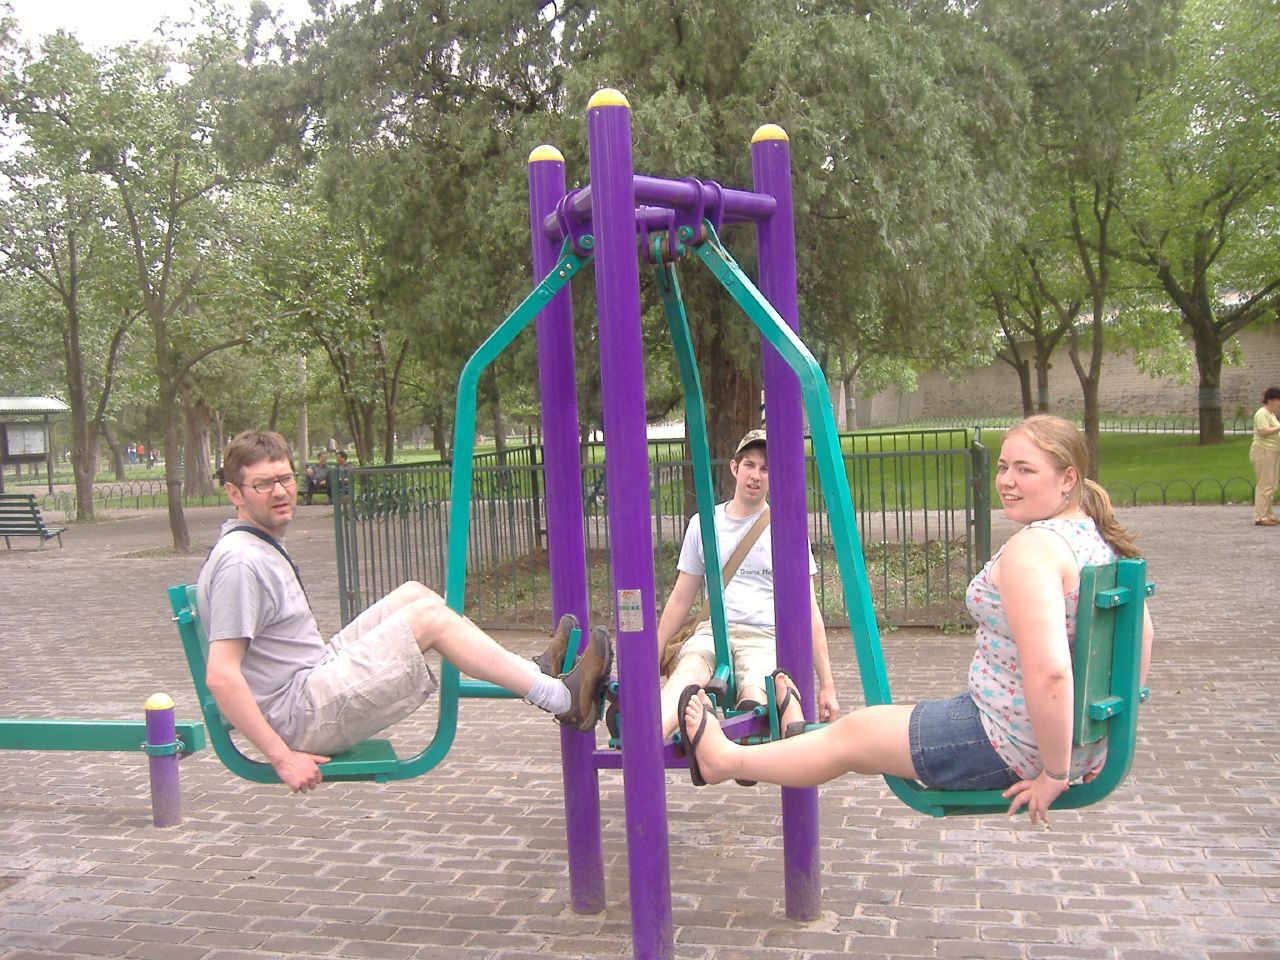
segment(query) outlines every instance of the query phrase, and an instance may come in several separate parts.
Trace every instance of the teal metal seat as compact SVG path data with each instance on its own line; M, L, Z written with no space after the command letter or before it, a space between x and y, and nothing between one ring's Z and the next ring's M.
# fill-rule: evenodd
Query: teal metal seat
M1084 745L1107 738L1107 755L1104 765L1092 782L1075 784L1057 798L1051 809L1070 809L1088 806L1105 798L1124 780L1131 767L1136 747L1138 706L1147 696L1140 683L1144 599L1153 590L1145 581L1145 560L1134 558L1082 569L1075 647L1073 651L1074 700L1073 744ZM888 776L884 778L896 795L915 810L935 816L1003 813L1011 803L997 791L950 791L930 789L913 780Z
M197 606L195 585L179 585L169 588L169 597L204 720L208 738L220 760L232 772L246 780L259 783L279 783L280 779L269 763L253 759L240 751L231 736L231 727L224 718L207 686L206 673L208 641L202 626ZM332 781L385 781L399 778L403 765L388 740L373 739L365 741L334 757L322 767L324 779Z

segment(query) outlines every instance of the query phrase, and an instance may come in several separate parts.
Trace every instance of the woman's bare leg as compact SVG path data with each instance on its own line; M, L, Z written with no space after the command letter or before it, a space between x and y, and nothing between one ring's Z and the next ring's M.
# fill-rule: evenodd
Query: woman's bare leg
M706 726L696 749L699 768L707 782L713 783L732 778L763 781L791 787L817 786L848 772L916 777L910 757L909 732L910 705L887 705L865 708L846 715L820 730L762 745L742 746L726 739L704 693L691 700L683 718L684 730L696 732L706 712Z

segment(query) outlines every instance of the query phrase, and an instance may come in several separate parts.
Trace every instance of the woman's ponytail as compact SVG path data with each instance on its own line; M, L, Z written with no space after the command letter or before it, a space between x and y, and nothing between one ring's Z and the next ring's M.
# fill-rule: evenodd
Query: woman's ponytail
M1100 534L1121 557L1135 557L1139 555L1134 535L1121 525L1115 516L1110 498L1104 488L1091 479L1083 478L1081 507L1093 520Z

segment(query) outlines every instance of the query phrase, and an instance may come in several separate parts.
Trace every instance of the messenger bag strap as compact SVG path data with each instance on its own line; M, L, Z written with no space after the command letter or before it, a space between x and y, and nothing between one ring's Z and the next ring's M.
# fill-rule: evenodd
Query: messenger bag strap
M769 524L770 520L770 509L767 504L751 528L737 546L723 568L722 573L722 584L727 585L736 574L742 562ZM710 614L710 604L706 603L703 608L697 622L708 618Z

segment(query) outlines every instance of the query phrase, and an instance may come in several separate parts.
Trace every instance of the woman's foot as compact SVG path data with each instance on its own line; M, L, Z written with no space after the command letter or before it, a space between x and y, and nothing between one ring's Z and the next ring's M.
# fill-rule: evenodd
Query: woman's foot
M696 761L702 779L709 784L720 783L734 775L731 768L734 751L748 749L732 742L726 737L705 693L700 691L697 695L690 698L680 719L682 731L697 732Z

